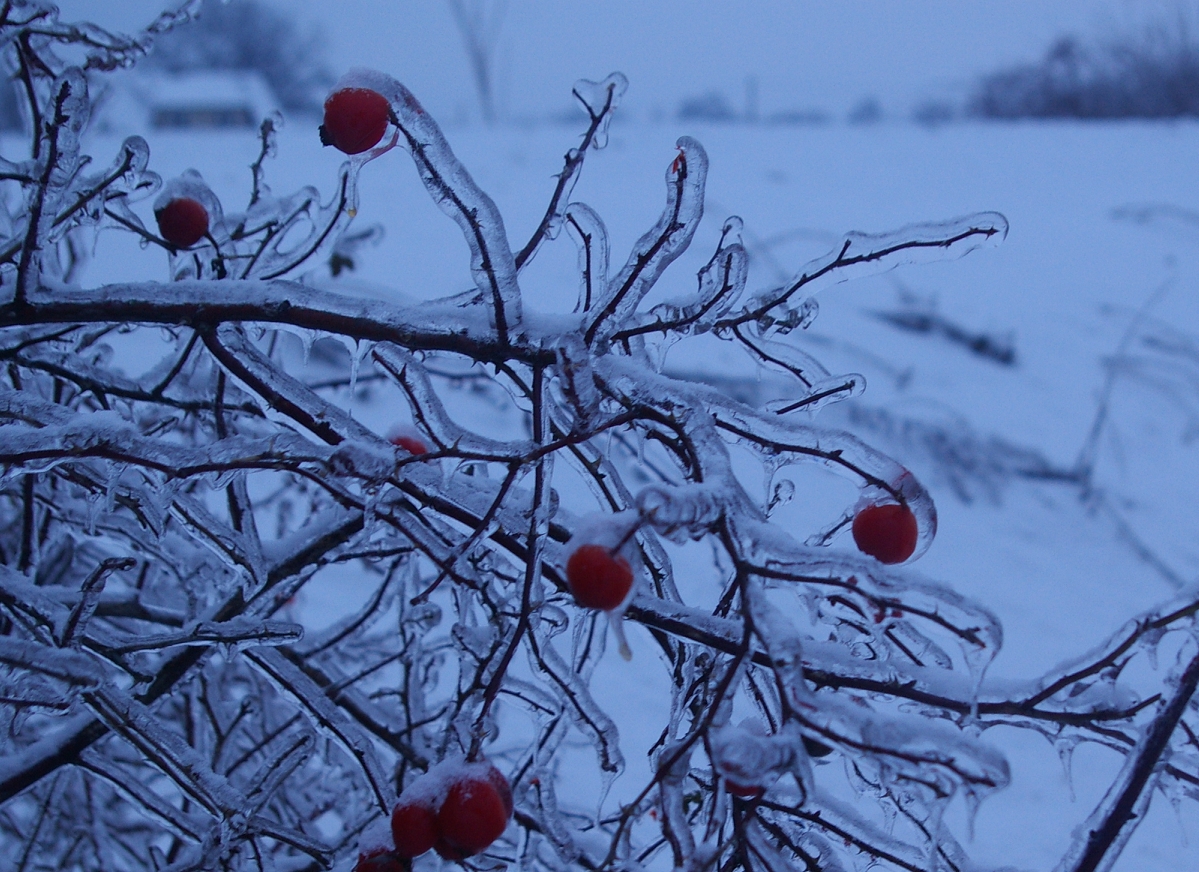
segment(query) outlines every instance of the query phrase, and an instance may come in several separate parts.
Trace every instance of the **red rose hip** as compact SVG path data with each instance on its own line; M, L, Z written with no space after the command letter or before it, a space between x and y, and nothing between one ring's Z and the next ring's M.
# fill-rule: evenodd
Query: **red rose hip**
M387 100L379 92L364 88L343 88L331 94L325 102L323 122L319 129L322 143L327 146L331 145L347 154L357 154L372 148L382 139L392 113Z
M426 445L419 439L410 435L397 435L390 438L390 442L394 445L403 449L414 455L421 455L427 453L428 449Z
M633 574L628 561L619 554L614 554L605 546L590 543L579 546L569 557L566 568L567 584L577 603L582 607L608 611L615 609L623 603L632 586Z
M201 203L191 197L179 197L170 200L165 206L155 211L155 216L161 237L173 246L180 248L189 248L206 235L209 229L209 214Z
M353 868L353 872L408 872L404 868L402 861L395 851L380 850L367 854L360 854L358 861Z
M475 855L486 849L502 835L513 812L513 807L510 786L502 774L493 766L488 765L485 770L478 766L451 783L437 814L436 821L439 837L433 846L442 858L458 860Z
M437 816L435 810L427 803L420 800L407 802L402 796L392 812L391 824L396 854L402 857L411 858L421 855L431 849L437 839Z
M885 564L896 564L905 561L915 552L918 536L918 526L915 516L906 505L892 504L874 504L864 508L853 518L852 533L858 549Z

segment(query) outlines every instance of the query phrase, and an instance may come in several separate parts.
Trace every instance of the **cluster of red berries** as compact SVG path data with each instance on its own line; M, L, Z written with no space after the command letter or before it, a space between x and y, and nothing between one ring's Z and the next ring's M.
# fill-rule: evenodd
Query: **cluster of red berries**
M320 127L321 143L334 146L347 154L357 154L368 150L380 142L392 117L388 101L380 94L367 88L342 88L330 95L324 105L324 122ZM189 249L209 233L210 216L204 205L193 197L182 196L173 198L154 212L161 238L176 249Z
M513 813L512 795L508 781L492 763L485 761L472 763L459 759L444 761L408 786L400 797L392 813L391 824L394 849L383 847L362 854L353 872L402 872L406 861L432 850L444 859L461 860L481 853L502 835Z

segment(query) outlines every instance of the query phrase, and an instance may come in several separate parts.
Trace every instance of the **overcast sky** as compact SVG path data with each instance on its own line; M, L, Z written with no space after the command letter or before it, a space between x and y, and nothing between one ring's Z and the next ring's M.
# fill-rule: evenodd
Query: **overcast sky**
M747 78L757 79L761 112L820 109L838 116L863 97L876 96L887 113L906 115L920 99L956 94L979 72L1040 57L1054 37L1066 33L1098 38L1195 8L1186 0L759 0L508 0L499 33L498 87L501 109L512 119L568 107L570 85L580 77L598 79L618 69L631 79L625 107L634 118L674 113L681 98L720 89L737 107L743 106ZM357 65L373 66L401 78L434 113L448 120L477 113L464 52L447 3L440 0L267 0L308 27L319 27L326 37L327 59L334 71ZM62 11L124 30L144 25L162 4L153 0L63 0Z

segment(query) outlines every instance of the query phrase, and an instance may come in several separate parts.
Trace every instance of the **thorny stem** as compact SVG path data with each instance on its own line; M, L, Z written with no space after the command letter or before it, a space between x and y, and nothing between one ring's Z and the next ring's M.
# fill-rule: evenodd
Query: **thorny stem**
M1000 232L996 227L971 227L953 236L937 240L909 240L859 255L846 256L851 245L851 240L845 241L838 255L821 267L809 274L805 273L793 282L771 295L770 299L754 309L744 311L733 317L716 322L715 330L730 329L741 324L757 321L768 314L770 310L784 303L799 290L816 280L836 270L864 263L879 261L903 251L937 248L946 249L962 241L977 236L989 238Z
M540 527L548 521L547 505L550 489L547 460L538 458L534 467L534 487L526 549L525 569L520 612L515 630L484 692L482 705L475 721L468 758L474 761L480 753L487 715L500 689L508 667L523 637L530 629L534 589L540 582L541 554L545 538ZM534 443L541 443L545 437L545 422L544 371L539 368L534 370L532 387L534 404L532 412Z
M54 120L50 123L46 132L48 152L45 157L45 165L29 209L28 223L19 261L13 305L20 310L25 304L31 277L36 261L35 255L41 248L41 218L52 175L57 168L60 129L67 119L62 110L71 93L71 83L64 80L55 96L54 105Z
M1190 661L1180 678L1176 689L1145 732L1137 747L1128 757L1119 777L1109 790L1103 804L1108 806L1101 819L1086 834L1085 847L1075 863L1061 867L1062 872L1093 872L1101 868L1107 869L1116 858L1108 853L1127 837L1127 831L1139 824L1140 820L1134 812L1144 791L1153 777L1169 741L1199 686L1199 655L1195 655Z
M600 327L613 315L646 268L677 232L683 229L684 225L678 222L684 200L684 192L688 175L688 165L685 153L681 152L675 159L678 163L678 170L674 181L675 191L674 203L669 220L661 234L647 250L638 255L636 264L623 284L611 297L600 312L592 319L584 334L584 343L589 346L593 343Z
M545 213L538 226L526 244L514 258L518 271L530 259L547 234L551 225L558 215L560 201L569 188L571 180L581 168L588 151L594 141L594 137L607 115L611 113L615 86L609 85L605 102L599 112L592 111L575 91L575 95L587 109L590 119L590 124L583 136L579 147L566 153L563 171L557 176L558 180Z

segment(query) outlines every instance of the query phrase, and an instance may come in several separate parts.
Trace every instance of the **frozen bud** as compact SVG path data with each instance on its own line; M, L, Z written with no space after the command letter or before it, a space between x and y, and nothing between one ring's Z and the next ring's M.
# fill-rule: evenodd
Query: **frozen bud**
M642 490L637 498L637 506L645 520L657 532L675 541L683 541L688 538L699 539L718 523L724 511L723 502L715 490L709 486L700 484L675 486L653 485Z
M794 755L791 743L778 737L767 735L761 725L754 721L747 721L737 726L726 726L709 733L709 744L715 771L727 781L731 790L741 795L756 795L758 789L767 789L791 764Z

